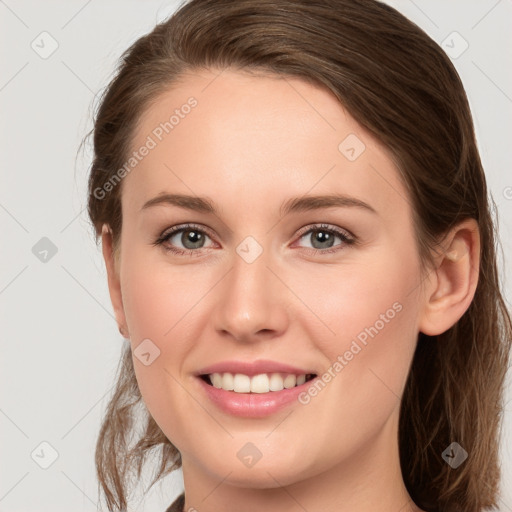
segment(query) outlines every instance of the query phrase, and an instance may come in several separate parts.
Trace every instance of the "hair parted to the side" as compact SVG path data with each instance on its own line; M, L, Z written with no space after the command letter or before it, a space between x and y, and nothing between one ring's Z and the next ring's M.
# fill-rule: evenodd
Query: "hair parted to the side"
M479 281L471 306L454 326L439 336L420 335L401 404L399 431L400 462L406 487L415 503L425 511L476 512L497 505L499 482L499 443L505 375L508 367L512 329L510 314L503 299L497 267L497 233L492 216L497 208L488 193L466 94L456 70L441 48L413 23L392 8L375 0L192 0L183 4L171 17L135 42L123 55L117 73L102 95L94 124L94 157L89 179L88 212L98 238L104 222L110 225L117 256L122 223L121 184L100 198L96 192L124 165L138 119L151 101L171 87L183 73L203 69L235 69L303 79L330 90L357 121L388 147L409 193L422 271L427 272L442 235L467 217L476 219L480 228L481 254ZM120 367L116 388L107 409L97 443L96 462L99 482L110 511L126 510L132 475L139 475L150 450L159 450L160 463L153 483L181 465L180 455L145 409L135 378L130 347L126 347ZM440 455L455 440L470 454L466 461L454 471ZM142 417L146 429L134 436L134 422Z

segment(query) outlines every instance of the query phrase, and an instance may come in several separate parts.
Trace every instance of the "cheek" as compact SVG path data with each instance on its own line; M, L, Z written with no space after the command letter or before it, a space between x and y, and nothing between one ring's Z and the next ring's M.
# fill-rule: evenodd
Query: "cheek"
M361 410L362 403L379 409L393 407L403 390L417 340L419 264L412 248L409 254L386 249L376 257L374 252L371 261L362 261L341 267L334 273L332 267L317 270L298 283L294 290L299 296L308 298L307 305L316 315L297 316L296 321L308 333L307 338L314 341L315 346L324 356L326 368L330 373L324 374L333 400L340 398L356 410Z
M417 319L418 300L419 268L417 258L412 250L407 253L394 251L389 244L378 250L373 250L364 255L349 255L341 265L312 267L307 273L295 271L295 276L288 275L289 282L293 282L296 295L301 298L311 314L301 314L300 307L295 308L297 315L295 321L305 328L310 328L310 339L332 358L349 347L352 340L357 339L364 343L368 339L379 338L388 339L390 343L398 343L400 338L409 338ZM409 330L405 332L405 326L409 326Z
M157 264L150 264L143 258L138 259L134 256L125 260L121 278L121 283L123 294L123 304L129 329L132 336L132 341L139 341L145 338L153 338L166 344L172 340L174 346L181 339L175 335L186 325L188 320L187 316L201 294L201 285L193 274L179 269L173 269L161 261Z
M145 403L155 420L161 425L160 418L168 406L172 407L179 394L179 385L181 364L191 346L186 335L191 307L196 300L190 280L181 275L179 271L171 272L167 265L151 265L147 263L147 256L138 257L137 251L133 251L123 259L121 274L121 283L124 309L130 336L136 378ZM172 422L172 418L167 418L165 422ZM144 357L145 352L151 355Z
M131 341L135 373L138 385L147 409L162 431L173 440L178 449L182 448L189 432L182 427L183 419L174 411L183 411L190 398L184 390L183 385L182 365L191 349L190 337L187 333L193 317L190 313L192 297L186 297L188 288L187 283L179 281L179 276L171 280L169 269L165 272L158 268L146 269L142 266L134 266L132 271L126 266L129 277L124 283L123 300ZM150 352L151 364L145 364L144 357L138 357L145 352ZM144 345L149 348L143 350Z
M313 453L328 453L332 463L364 445L368 439L374 437L390 419L396 420L396 414L416 344L417 334L418 300L414 289L419 273L415 258L401 257L390 253L387 257L383 254L366 266L349 265L346 272L340 267L339 278L333 280L332 269L324 275L318 273L312 281L310 275L297 293L308 298L308 305L322 321L321 325L315 316L307 315L308 321L296 319L303 330L309 330L307 338L314 341L315 349L324 355L325 367L316 388L310 387L307 395L302 396L304 407L302 424L307 425L314 419L314 437L309 447ZM344 433L344 442L339 441L340 432ZM324 290L314 292L311 287L312 282L316 283L315 290Z

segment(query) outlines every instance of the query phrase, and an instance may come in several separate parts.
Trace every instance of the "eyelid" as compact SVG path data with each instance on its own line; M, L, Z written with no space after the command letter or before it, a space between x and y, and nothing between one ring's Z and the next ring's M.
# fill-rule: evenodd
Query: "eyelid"
M296 236L300 238L311 231L320 230L324 229L344 236L348 239L355 241L357 237L347 230L343 228L336 226L324 223L311 223L299 230Z
M357 238L351 232L346 229L324 223L309 223L308 225L304 226L298 230L296 237L300 238L311 231L324 229L345 235L347 238L355 240ZM205 232L210 238L214 239L215 237L210 229L204 225L193 223L186 223L173 226L164 230L158 238L159 241L166 238L170 235L182 230L191 229L197 229Z
M215 237L210 229L203 225L194 223L185 223L183 224L179 224L166 229L159 236L157 241L166 239L171 235L184 230L191 229L196 229L205 232L210 238L214 239Z
M349 231L341 227L319 222L321 223L311 223L299 229L295 236L295 240L299 240L307 234L311 232L324 230L332 232L342 240L342 243L333 247L337 247L342 246L341 250L332 248L324 250L304 247L305 251L312 251L315 253L327 254L336 252L343 250L343 246L358 244L358 238ZM195 253L201 253L201 250L207 250L212 247L206 247L195 249L186 249L165 247L165 244L173 235L182 231L195 229L205 233L213 242L216 238L210 229L202 224L190 223L185 223L173 226L163 231L162 233L152 245L156 246L161 245L168 251L183 255L192 255Z

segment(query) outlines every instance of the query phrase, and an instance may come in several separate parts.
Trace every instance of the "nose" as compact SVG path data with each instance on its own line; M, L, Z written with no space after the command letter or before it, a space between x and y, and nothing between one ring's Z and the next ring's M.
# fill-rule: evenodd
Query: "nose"
M291 293L277 276L279 272L271 262L271 257L264 251L255 261L249 262L235 252L233 258L233 266L222 281L215 287L217 292L215 308L212 316L216 332L225 337L230 337L238 342L249 343L264 339L268 340L281 336L288 327L289 321L287 304L291 299Z

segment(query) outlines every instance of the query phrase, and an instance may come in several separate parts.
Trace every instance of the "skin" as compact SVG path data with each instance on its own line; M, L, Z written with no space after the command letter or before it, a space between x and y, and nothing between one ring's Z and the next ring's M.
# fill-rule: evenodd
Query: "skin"
M136 377L149 412L182 456L186 502L184 510L217 511L317 511L357 512L421 510L410 500L400 470L397 437L400 402L419 332L431 335L443 333L463 315L473 298L478 278L479 233L474 220L465 221L447 234L435 266L422 281L418 251L414 241L411 207L395 166L385 148L350 116L330 92L297 79L250 75L236 70L207 70L188 75L158 98L142 115L132 145L138 149L155 128L193 95L199 103L123 180L120 261L113 258L111 234L105 227L102 238L111 299L119 326L130 340L133 351L147 337L160 349L160 356L147 366L134 356ZM221 411L204 397L194 372L207 365L226 360L270 359L325 373L359 334L378 320L396 302L403 307L307 405L297 403L265 418L239 418ZM279 207L287 198L340 192L368 202L377 214L353 207L334 207L279 216ZM192 249L195 257L170 253L152 243L169 227L191 222L207 228L203 248ZM141 210L146 201L164 192L209 197L219 210L218 215L196 212L165 204ZM358 245L346 245L336 236L331 247L340 251L324 255L318 232L297 236L301 228L321 223L347 230L359 240ZM349 161L337 147L350 134L356 134L367 148L355 161ZM248 235L257 240L264 252L249 264L235 250ZM258 447L263 457L249 469L236 456L248 441ZM182 249L194 247L179 234L166 243Z

